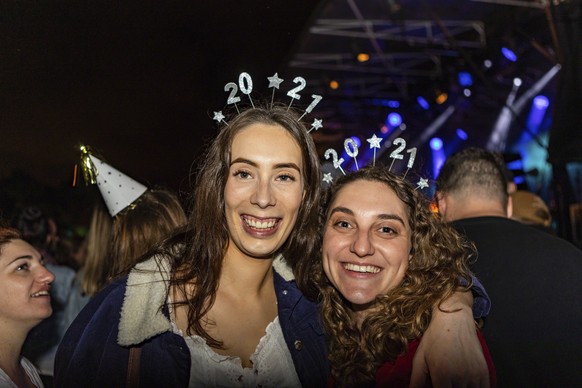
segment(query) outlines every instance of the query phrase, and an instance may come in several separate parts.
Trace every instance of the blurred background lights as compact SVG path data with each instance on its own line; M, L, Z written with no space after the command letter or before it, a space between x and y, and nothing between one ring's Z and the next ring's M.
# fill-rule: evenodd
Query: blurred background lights
M418 104L425 110L429 110L430 107L429 104L425 98L421 96L418 96L417 99Z
M435 179L438 175L441 168L444 163L446 156L443 147L443 140L437 137L433 137L429 142L431 150L432 156L433 176Z
M546 109L549 105L549 100L546 96L540 95L539 95L534 98L533 103L534 106L539 109Z
M462 140L466 140L468 139L468 135L462 128L458 128L456 131L456 136Z
M333 90L337 90L339 87L339 82L335 80L331 80L329 83L329 87Z
M473 94L472 93L470 89L464 89L463 91L463 95L467 97L469 97Z
M542 95L538 95L533 98L532 105L526 121L527 127L530 133L538 133L542 124L544 117L549 106L549 101L547 97Z
M465 87L469 87L473 85L473 81L472 77L470 73L465 71L462 71L458 73L458 82L460 86Z
M430 140L430 146L432 150L436 151L441 150L443 146L443 140L437 137L435 137Z
M400 106L400 102L395 100L389 100L387 105L391 108L399 108Z
M448 98L448 94L444 92L440 92L437 96L435 100L436 103L440 105L446 102Z
M370 57L371 56L367 53L362 52L357 54L357 61L361 63L363 63L369 61Z
M402 124L402 119L401 115L395 112L391 112L387 117L387 123L389 126L393 128L397 127Z
M361 145L361 142L359 138L360 137L354 136L350 137L350 139L352 139L356 144L359 149Z
M521 78L517 77L513 79L513 84L517 87L521 86L522 82Z
M514 51L513 51L507 47L503 47L502 46L501 51L504 57L508 60L512 62L516 62L517 60L517 56Z

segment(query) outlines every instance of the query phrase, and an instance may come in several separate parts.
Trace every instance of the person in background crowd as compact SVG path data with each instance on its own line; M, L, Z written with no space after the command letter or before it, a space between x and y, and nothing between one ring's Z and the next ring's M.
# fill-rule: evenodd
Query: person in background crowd
M427 200L408 181L389 172L386 167L364 167L340 177L330 190L328 203L324 210L322 254L322 262L314 271L321 285L323 296L321 306L325 330L328 335L332 377L328 385L350 387L359 386L404 387L424 385L428 380L437 387L454 378L446 374L457 370L434 370L422 381L412 381L413 358L431 319L434 308L455 312L456 306L449 306L444 302L456 291L468 293L470 288L459 280L472 278L466 260L472 252L471 247L451 228L445 225L430 212ZM478 349L489 368L489 376L463 376L468 386L495 386L495 370L483 338L479 336L482 349ZM445 340L449 340L450 332L443 330L437 333ZM469 325L469 330L475 330L474 325Z
M0 227L0 386L13 388L22 387L44 387L43 383L33 364L21 354L23 345L30 330L52 314L52 310L49 291L55 276L44 267L42 255L32 246L23 240L19 231L6 227Z
M55 255L56 245L59 240L56 222L46 215L39 207L31 206L24 208L18 213L13 221L12 226L21 231L23 239L37 249L46 261L46 268L56 276L51 288L51 299L53 314L33 329L24 345L23 354L35 364L47 385L49 384L54 368L54 359L58 345L70 323L64 318L65 310L72 293L76 292L73 285L76 273L72 268L60 264Z
M548 207L541 197L533 193L523 190L519 190L509 194L512 202L512 211L511 218L515 220L539 229L546 232L554 234L553 230L551 229L552 217Z
M109 274L113 265L113 256L110 254L112 233L112 220L103 204L99 203L94 206L88 231L86 238L86 246L87 251L84 265L78 272L77 279L81 294L91 297L95 295L109 283Z
M24 239L36 248L45 258L45 263L58 266L59 262L55 256L57 249L57 244L59 240L57 225L54 219L49 217L37 206L28 206L20 210L13 222L13 226L21 232Z
M567 387L582 386L580 363L582 359L582 305L579 300L582 293L582 251L566 241L511 219L512 209L507 190L507 181L495 155L482 149L468 148L446 159L437 179L436 195L439 211L445 219L476 244L478 255L470 267L487 288L493 307L485 321L484 334L496 367L499 385L505 387Z
M112 234L111 255L113 259L109 275L114 278L128 274L142 256L158 243L170 235L178 228L185 225L187 220L184 210L177 196L168 189L157 188L149 189L130 207L116 215L113 223Z

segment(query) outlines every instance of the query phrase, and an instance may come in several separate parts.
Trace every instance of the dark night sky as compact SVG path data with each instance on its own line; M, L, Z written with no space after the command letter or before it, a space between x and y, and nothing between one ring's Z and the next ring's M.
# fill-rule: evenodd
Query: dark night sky
M72 180L73 165L78 159L77 143L85 143L100 151L109 163L132 177L149 185L157 184L182 189L192 162L202 149L204 141L211 139L216 127L211 118L211 111L221 109L226 101L223 85L237 78L241 71L248 71L256 80L282 70L287 56L319 2L314 0L288 1L142 1L136 2L98 1L14 1L0 0L0 178L8 176L15 170L21 170L50 185L59 185Z

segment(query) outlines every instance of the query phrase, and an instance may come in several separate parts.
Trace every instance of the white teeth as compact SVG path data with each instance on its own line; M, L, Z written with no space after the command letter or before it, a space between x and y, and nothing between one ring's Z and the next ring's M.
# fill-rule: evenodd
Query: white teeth
M243 217L243 219L247 225L255 229L268 229L273 228L276 223L276 221L275 220L263 221L257 221Z
M33 297L44 296L48 296L50 295L49 291L41 291L34 293L30 296Z
M343 265L346 270L363 273L371 273L375 274L380 272L380 268L370 265L360 265L349 263L344 263Z

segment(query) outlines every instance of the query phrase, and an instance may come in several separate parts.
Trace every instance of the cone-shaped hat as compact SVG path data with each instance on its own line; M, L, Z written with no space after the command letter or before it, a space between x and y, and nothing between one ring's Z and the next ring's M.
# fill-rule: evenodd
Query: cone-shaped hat
M86 146L81 146L81 165L85 179L86 184L92 183L97 185L107 206L109 212L112 217L116 215L135 201L147 190L147 187L124 174L103 161L92 154L90 148Z
M113 217L140 197L148 188L92 155L89 156L97 171L96 178L98 187L103 197L111 216Z

